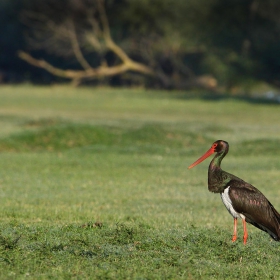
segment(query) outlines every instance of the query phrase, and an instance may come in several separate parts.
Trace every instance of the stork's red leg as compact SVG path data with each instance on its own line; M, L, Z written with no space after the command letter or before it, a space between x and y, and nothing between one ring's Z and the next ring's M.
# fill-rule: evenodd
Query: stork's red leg
M247 241L248 235L248 233L246 227L246 223L245 219L242 219L243 227L244 234L243 237L243 242L245 246Z
M233 232L232 242L235 242L237 238L237 218L234 218L234 234Z

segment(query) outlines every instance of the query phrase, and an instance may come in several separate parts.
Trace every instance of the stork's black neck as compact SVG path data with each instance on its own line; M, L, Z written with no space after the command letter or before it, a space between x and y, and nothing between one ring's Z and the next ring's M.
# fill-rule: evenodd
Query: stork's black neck
M217 193L222 193L226 187L231 178L230 179L230 174L222 170L220 166L222 161L222 160L228 152L228 149L226 149L216 153L215 157L212 160L209 166L208 173L208 187L209 191Z
M217 169L215 168L220 168L221 163L223 159L226 155L228 152L228 150L223 150L223 151L216 153L216 154L212 160L209 166L209 171L212 170Z

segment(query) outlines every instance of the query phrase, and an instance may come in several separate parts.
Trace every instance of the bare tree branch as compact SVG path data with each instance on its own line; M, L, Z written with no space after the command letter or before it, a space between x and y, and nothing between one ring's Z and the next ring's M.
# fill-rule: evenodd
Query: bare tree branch
M74 23L72 19L70 19L69 22L69 28L68 32L71 42L74 53L77 60L86 71L86 69L90 69L92 68L89 64L85 59L80 48L79 42L78 41L75 27Z
M18 56L25 61L34 66L44 69L50 73L54 75L66 78L73 79L81 79L96 78L112 76L120 74L125 72L129 70L136 70L144 74L150 74L154 73L148 68L148 71L146 71L146 67L132 68L128 65L124 63L119 65L109 67L105 65L101 65L100 67L96 68L92 68L85 70L65 70L55 67L49 63L44 60L34 58L29 54L23 51L19 51Z
M113 40L111 36L108 19L105 11L104 2L103 0L97 0L98 6L98 10L100 14L101 22L103 29L103 37L106 43L106 46L112 51L124 62L125 62L129 63L131 60L128 56Z
M130 58L123 49L118 46L111 37L110 28L103 0L96 0L97 4L97 10L99 17L95 17L94 9L87 12L87 22L91 24L92 32L90 33L83 31L82 36L78 36L75 24L72 18L68 18L67 20L56 22L44 15L31 13L32 17L39 21L39 28L45 28L47 34L52 34L52 37L48 40L43 37L42 42L42 48L53 48L53 44L50 43L51 40L56 40L67 47L65 43L70 41L71 48L76 59L83 68L83 70L66 70L55 67L45 60L35 58L23 51L19 51L18 55L22 59L32 65L43 69L56 76L72 79L74 84L79 84L82 79L93 79L103 77L107 77L121 74L127 71L133 71L147 75L155 76L153 69L141 63L135 61ZM101 40L104 45L105 49L112 51L121 61L118 65L108 66L107 61L100 56L102 62L99 67L93 68L86 59L83 53L82 49L86 42L91 44L94 49L102 52ZM38 32L38 38L42 39L42 33ZM69 54L69 46L67 51ZM61 52L61 50L57 50L57 52Z

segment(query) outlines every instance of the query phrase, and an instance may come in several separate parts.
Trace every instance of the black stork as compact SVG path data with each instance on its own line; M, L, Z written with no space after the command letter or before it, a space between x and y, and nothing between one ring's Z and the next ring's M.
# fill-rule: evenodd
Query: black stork
M242 219L244 233L243 238L243 243L246 244L248 235L246 227L246 222L247 222L266 232L276 241L280 241L280 215L277 211L264 195L255 187L239 178L221 169L221 162L228 152L229 148L229 144L226 141L218 140L213 143L211 147L207 152L191 165L188 167L189 169L200 163L215 152L216 154L209 165L208 174L208 190L215 193L220 193L223 202L228 211L234 217L234 231L232 241L236 241L237 237L237 217Z

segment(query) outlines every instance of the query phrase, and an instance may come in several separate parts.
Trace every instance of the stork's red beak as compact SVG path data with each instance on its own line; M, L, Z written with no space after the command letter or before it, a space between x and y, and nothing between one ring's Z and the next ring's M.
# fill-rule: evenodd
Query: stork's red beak
M203 161L215 152L215 147L212 146L207 152L192 164L187 168L190 169L192 168Z

